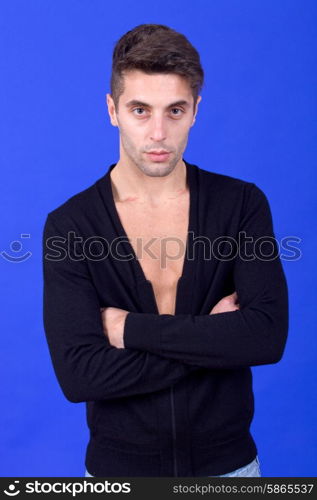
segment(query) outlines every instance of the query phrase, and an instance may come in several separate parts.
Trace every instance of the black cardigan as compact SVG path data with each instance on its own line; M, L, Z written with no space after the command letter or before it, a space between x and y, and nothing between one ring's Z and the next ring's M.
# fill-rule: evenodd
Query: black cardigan
M104 176L48 214L43 235L44 297L44 328L55 372L65 397L72 402L86 402L90 438L86 453L86 467L93 476L197 476L226 474L251 462L258 452L250 431L254 410L251 366L279 362L283 353L288 333L288 290L273 231L271 212L266 196L255 184L228 176L209 172L185 161L190 193L190 204L187 246L182 275L178 282L175 315L159 314L151 282L147 280L121 223L113 198L110 175L113 163ZM117 307L130 311L126 318L124 330L124 350L111 346L102 329L100 307ZM240 310L210 315L210 310L220 299L235 290L238 295Z

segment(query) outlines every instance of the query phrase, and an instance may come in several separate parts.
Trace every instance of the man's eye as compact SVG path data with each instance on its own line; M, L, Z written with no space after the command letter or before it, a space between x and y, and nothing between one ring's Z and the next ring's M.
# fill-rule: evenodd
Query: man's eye
M131 111L135 114L139 116L142 116L143 113L134 113L136 111L141 111L141 112L145 111L144 108L138 107L139 108L135 108Z
M183 110L179 108L172 108L171 112L172 111L176 111L177 113L172 112L174 113L171 113L175 116L178 116L182 114L183 112Z

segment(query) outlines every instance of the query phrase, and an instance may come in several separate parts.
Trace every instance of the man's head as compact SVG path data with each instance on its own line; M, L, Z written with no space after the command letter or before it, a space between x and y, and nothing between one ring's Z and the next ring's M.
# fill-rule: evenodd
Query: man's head
M200 98L199 93L202 87L204 75L198 52L183 35L164 25L145 24L136 27L121 37L114 48L111 81L111 95L107 94L108 109L112 124L120 129L120 161L131 162L147 175L154 176L164 176L171 172L180 160L187 143L189 130L194 123ZM150 156L148 151L169 151L166 157Z

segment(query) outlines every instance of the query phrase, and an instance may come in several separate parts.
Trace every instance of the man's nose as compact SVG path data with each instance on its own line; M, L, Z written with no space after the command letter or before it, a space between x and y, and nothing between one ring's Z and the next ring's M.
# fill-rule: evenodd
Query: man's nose
M152 123L151 126L150 136L151 140L156 141L162 141L166 139L166 125L164 122L164 118L160 117L153 117Z

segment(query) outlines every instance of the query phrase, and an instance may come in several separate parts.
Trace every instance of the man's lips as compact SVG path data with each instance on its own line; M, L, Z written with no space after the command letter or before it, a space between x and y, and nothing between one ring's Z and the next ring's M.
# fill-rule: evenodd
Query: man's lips
M170 154L169 152L162 152L158 153L152 152L148 152L150 153L146 153L150 158L151 160L158 161L158 162L167 160Z

